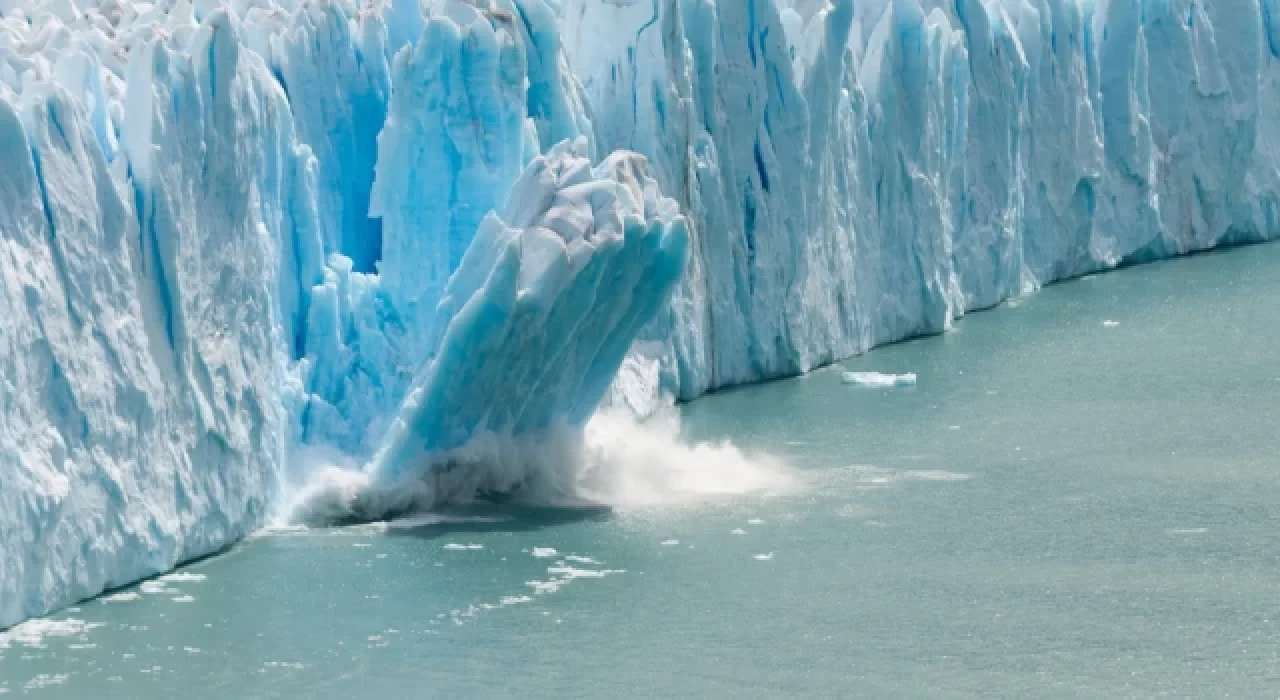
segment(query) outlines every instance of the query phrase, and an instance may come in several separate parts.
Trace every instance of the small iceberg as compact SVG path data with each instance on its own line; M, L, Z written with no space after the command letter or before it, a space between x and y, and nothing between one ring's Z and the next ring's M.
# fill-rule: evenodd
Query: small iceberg
M894 374L886 374L875 372L844 372L842 376L842 383L871 388L883 388L914 387L918 381L916 373Z

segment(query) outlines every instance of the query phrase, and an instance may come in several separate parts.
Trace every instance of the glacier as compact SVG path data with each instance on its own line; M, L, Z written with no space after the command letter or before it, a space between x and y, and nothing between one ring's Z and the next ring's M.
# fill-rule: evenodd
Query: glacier
M227 547L262 524L315 476L318 450L343 456L349 489L318 505L356 518L516 487L547 476L538 445L574 446L601 404L649 413L666 398L687 400L722 387L805 372L887 342L948 329L959 316L1068 277L1280 234L1280 0L373 0L0 0L0 472L0 628Z

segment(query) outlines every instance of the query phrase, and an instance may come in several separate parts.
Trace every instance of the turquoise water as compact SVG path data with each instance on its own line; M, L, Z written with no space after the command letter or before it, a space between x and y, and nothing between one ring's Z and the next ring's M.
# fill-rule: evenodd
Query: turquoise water
M1280 246L1262 246L1135 268L1062 285L962 322L953 333L881 349L845 364L845 369L919 373L915 389L865 389L841 384L840 368L706 398L682 409L689 439L729 439L746 450L769 452L788 467L758 457L751 464L793 483L730 496L606 510L490 509L441 522L268 534L186 569L182 580L147 584L57 615L48 634L11 639L0 653L0 692L13 696L126 698L519 696L880 697L1275 697L1280 694L1280 356ZM724 451L683 452L685 476ZM717 473L727 492L754 486Z

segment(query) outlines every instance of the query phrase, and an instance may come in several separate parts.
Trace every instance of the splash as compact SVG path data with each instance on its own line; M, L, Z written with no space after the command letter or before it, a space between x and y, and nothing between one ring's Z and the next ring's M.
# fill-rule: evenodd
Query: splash
M767 454L744 451L728 441L694 442L682 436L678 411L671 407L642 420L626 409L605 409L595 415L582 432L556 428L541 440L506 438L487 433L464 447L436 455L413 479L390 483L378 481L368 467L357 468L330 454L314 452L311 475L286 506L285 522L313 525L339 525L417 517L430 510L494 500L532 506L633 508L692 504L759 493L781 493L796 487L796 477L782 461Z
M577 488L579 496L621 508L689 504L739 496L786 492L798 486L796 476L781 459L764 453L743 450L727 440L716 442L691 441L682 436L679 414L674 408L667 408L641 422L628 410L612 409L599 412L587 426Z

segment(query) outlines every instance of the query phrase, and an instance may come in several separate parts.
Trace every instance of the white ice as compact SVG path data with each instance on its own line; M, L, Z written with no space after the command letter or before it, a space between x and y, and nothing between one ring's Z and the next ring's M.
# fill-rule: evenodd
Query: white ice
M917 382L917 377L916 373L888 374L876 372L843 372L842 377L842 383L871 388L890 388L915 386Z

